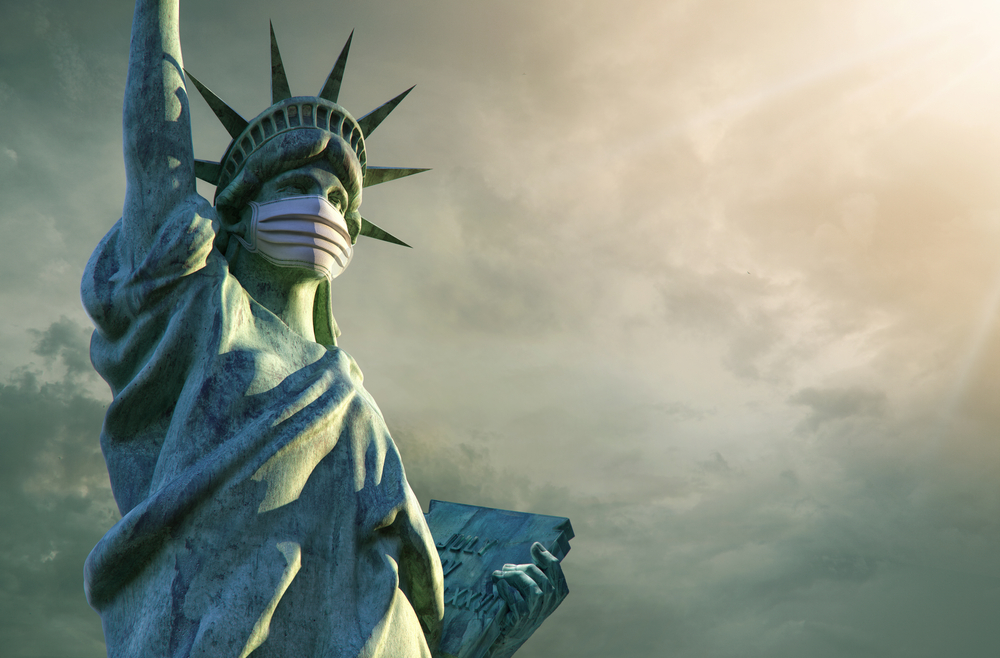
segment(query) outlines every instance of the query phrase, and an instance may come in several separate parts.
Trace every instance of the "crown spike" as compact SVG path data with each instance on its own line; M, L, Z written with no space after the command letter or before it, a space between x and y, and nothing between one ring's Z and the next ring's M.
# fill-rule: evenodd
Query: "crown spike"
M426 168L407 168L379 167L367 166L364 177L363 187L369 187L426 171L430 170Z
M353 29L329 75L319 96L334 103L338 103L339 94L348 55L353 35Z
M213 185L217 185L221 175L222 170L221 163L195 159L194 164L194 168L195 176Z
M414 87L411 87L400 94L391 100L385 103L358 120L358 123L362 130L364 136L367 138L389 114L406 96Z
M385 231L368 220L362 217L361 224L361 228L359 234L368 237L396 244L410 248L412 247L394 236Z
M292 97L290 89L273 28L273 23L269 22L270 28L271 60L271 83L272 105Z
M247 121L199 81L184 68L184 73L188 76L232 138L236 139L248 125Z

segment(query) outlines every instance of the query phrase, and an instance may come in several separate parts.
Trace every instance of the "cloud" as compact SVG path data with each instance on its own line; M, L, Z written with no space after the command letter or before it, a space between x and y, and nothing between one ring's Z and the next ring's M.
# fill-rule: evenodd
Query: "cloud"
M80 46L73 38L62 16L52 19L50 7L40 3L36 8L34 24L36 34L44 39L48 46L50 60L58 75L63 96L72 103L81 101L90 90L93 80L81 53Z
M885 416L888 401L884 393L856 387L833 389L805 388L794 394L789 400L789 404L807 406L810 410L810 414L803 422L804 427L814 431L825 423L852 418L870 419Z
M57 358L65 368L68 376L72 378L82 374L95 375L94 371L90 361L89 348L89 341L92 330L88 327L81 327L63 315L58 321L53 323L45 331L29 330L37 338L37 343L32 352L51 361Z
M103 639L97 615L86 605L82 585L82 566L87 553L118 516L98 441L106 404L94 399L68 375L63 381L41 382L35 372L21 370L0 388L0 516L5 528L0 549L0 626L8 655L104 656ZM58 338L64 329L80 329L61 320L43 333L43 347L65 355L68 346Z
M503 427L490 436L468 435L442 422L421 425L398 416L392 430L406 462L408 478L420 496L570 516L577 534L565 564L572 595L522 650L526 658L545 655L656 655L666 647L676 656L884 656L935 655L958 643L968 655L987 655L998 648L987 618L1000 573L1000 563L987 549L1000 540L995 514L1000 502L992 489L989 467L957 492L954 479L971 471L929 451L933 434L890 413L884 392L861 387L807 387L792 395L789 404L806 407L808 436L775 437L762 454L707 449L690 459L675 451L670 461L650 461L629 427L596 443L580 440L568 449L549 434L519 455L498 454L488 446L505 445ZM602 464L601 474L629 484L595 496L601 483L582 480L557 488L541 483L537 469L518 469L517 463L574 459L563 450L585 452ZM960 637L953 632L954 623L966 629ZM923 620L919 629L911 627L914 617Z
M323 5L286 2L280 34L294 90L321 83L335 55L316 57L315 44L341 40L358 25L344 90L347 108L364 111L415 81L420 84L367 145L373 164L432 166L435 171L365 192L366 215L416 246L412 251L367 242L335 287L335 312L402 451L417 496L570 516L578 534L566 564L572 594L518 656L1000 656L995 625L1000 511L997 382L1000 340L985 305L997 283L1000 140L993 63L955 79L991 47L995 15L958 26L955 3L771 2L648 2L630 5L535 2ZM1 632L12 655L103 655L96 615L81 605L79 563L114 514L96 441L103 402L91 392L78 292L79 273L91 249L118 215L124 192L119 121L131 7L48 1L0 5L4 45L19 56L0 81L3 226L4 366L14 374L0 390L0 516L11 530L0 539ZM186 62L227 87L216 91L251 115L266 103L266 16L255 8L189 3L183 8ZM218 159L229 139L205 107L194 107L197 156ZM986 336L970 369L959 367L971 336ZM953 417L942 420L941 407L956 395Z

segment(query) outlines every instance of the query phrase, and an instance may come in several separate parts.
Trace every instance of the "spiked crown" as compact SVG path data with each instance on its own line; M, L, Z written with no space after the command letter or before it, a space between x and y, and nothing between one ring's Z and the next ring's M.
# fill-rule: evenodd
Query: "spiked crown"
M272 105L250 121L246 120L185 69L185 73L195 86L233 139L219 162L195 160L195 176L216 186L216 196L232 182L242 169L250 155L276 136L299 129L318 129L340 135L355 152L360 163L365 187L426 171L422 168L368 167L365 140L414 87L408 89L357 120L338 103L339 93L353 34L348 39L318 96L292 96L272 26L270 31L271 43L271 81ZM362 217L360 234L404 246L408 245Z

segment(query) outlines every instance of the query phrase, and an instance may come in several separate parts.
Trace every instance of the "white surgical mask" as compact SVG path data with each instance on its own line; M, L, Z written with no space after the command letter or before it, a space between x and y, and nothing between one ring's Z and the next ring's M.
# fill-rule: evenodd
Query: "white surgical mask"
M326 199L320 196L296 196L260 203L251 201L252 217L248 241L239 236L234 235L249 252L259 254L276 265L292 267L306 267L321 272L331 279L337 277L348 265L354 253L347 225L342 213Z

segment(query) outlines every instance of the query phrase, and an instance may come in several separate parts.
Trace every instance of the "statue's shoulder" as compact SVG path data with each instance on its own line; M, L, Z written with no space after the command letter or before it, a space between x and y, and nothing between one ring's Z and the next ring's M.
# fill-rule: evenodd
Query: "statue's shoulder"
M161 306L166 294L177 296L199 291L203 294L213 294L210 290L222 287L227 270L223 256L215 246L219 222L217 212L210 202L195 193L173 208L164 222L155 229L129 221L127 212L113 224L94 250L85 267L81 283L81 298L85 308L97 326L117 335L110 325L115 325L122 330L138 316L154 312L170 317L175 309Z
M364 386L364 376L360 367L353 357L343 349L336 346L324 346L327 350L327 356L343 376L343 384L352 387L357 394L357 398L372 410L379 418L384 418L380 409L373 397Z
M335 368L343 374L352 386L364 392L363 380L364 376L359 366L353 357L343 349L335 345L323 345L327 353L326 355Z

